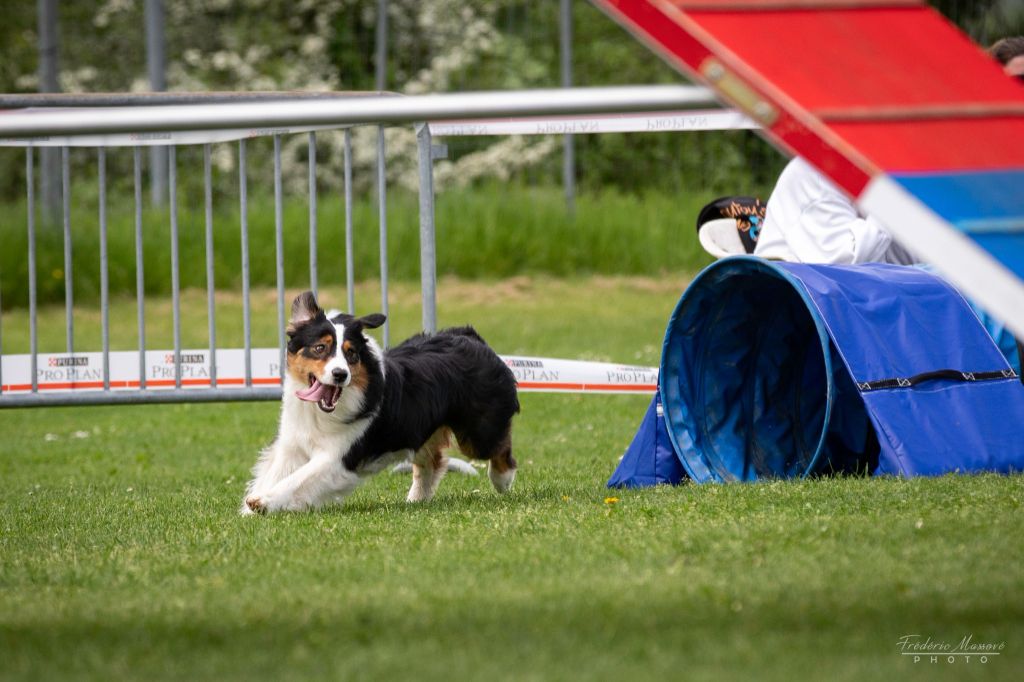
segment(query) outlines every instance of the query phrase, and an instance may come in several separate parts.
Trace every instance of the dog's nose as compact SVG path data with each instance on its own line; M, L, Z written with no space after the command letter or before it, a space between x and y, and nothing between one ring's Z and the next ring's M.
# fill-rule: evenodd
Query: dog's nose
M337 367L332 370L332 374L336 382L341 383L347 380L349 374L348 371L339 367Z

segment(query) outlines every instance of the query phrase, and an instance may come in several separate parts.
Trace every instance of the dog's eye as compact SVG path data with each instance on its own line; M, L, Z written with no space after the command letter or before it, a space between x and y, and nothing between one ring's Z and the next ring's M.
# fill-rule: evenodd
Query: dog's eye
M359 356L357 352L353 349L347 349L345 352L346 361L350 363L350 364L358 362Z
M326 350L326 345L324 344L318 344L313 347L313 349L314 353L319 354L323 354Z

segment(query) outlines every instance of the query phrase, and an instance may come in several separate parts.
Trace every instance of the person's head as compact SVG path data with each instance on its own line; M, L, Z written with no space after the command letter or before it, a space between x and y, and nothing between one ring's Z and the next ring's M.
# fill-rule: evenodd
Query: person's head
M1024 36L1014 36L1001 39L992 45L988 51L1003 67L1004 73L1024 81Z

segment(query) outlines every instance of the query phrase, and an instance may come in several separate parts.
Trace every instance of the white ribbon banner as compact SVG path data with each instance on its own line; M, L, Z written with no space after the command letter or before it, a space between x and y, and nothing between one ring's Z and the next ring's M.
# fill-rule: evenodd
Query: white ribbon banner
M654 393L657 389L658 368L607 363L518 356L500 356L516 377L520 392L639 393ZM96 391L104 388L102 352L70 354L38 354L37 359L37 384L39 392ZM112 391L135 390L140 388L138 351L114 351L109 354L110 370L110 387ZM174 352L166 350L150 350L145 353L146 390L174 389L175 385ZM208 349L190 349L181 351L181 388L200 390L211 387ZM6 355L2 359L3 394L25 394L31 391L31 354ZM217 349L216 354L217 388L244 388L244 349ZM252 386L280 386L279 350L275 348L252 349Z
M585 116L570 116L541 119L534 118L450 121L429 123L429 130L433 136L527 135L616 133L631 132L657 132L756 129L760 126L739 111L715 109L652 113L633 113Z

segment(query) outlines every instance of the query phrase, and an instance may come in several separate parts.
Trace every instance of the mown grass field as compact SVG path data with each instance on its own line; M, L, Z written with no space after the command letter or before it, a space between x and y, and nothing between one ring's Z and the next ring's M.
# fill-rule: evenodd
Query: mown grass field
M235 513L256 451L274 436L277 407L272 404L108 407L0 411L0 671L2 679L508 679L512 680L643 679L1019 679L1024 672L1024 477L958 476L911 480L857 478L609 492L603 487L647 406L644 396L524 395L513 438L521 469L513 493L499 498L483 477L448 476L431 504L404 504L409 477L384 473L362 488L346 506L311 514L242 518ZM686 279L619 279L444 281L440 293L442 324L473 322L499 351L656 364L663 324ZM912 633L956 646L963 637L1006 645L986 662L915 662L897 649L898 638ZM397 339L419 324L414 286L395 287L392 315ZM257 333L274 342L273 298L260 291ZM135 320L130 301L116 303L115 327L127 335ZM189 293L185 313L203 330L203 294ZM20 344L18 312L4 317L5 344ZM96 346L94 315L81 315L82 344ZM61 325L60 309L47 310L43 321ZM224 295L225 320L238 301ZM360 295L370 309L372 286ZM201 333L186 343L206 343Z

